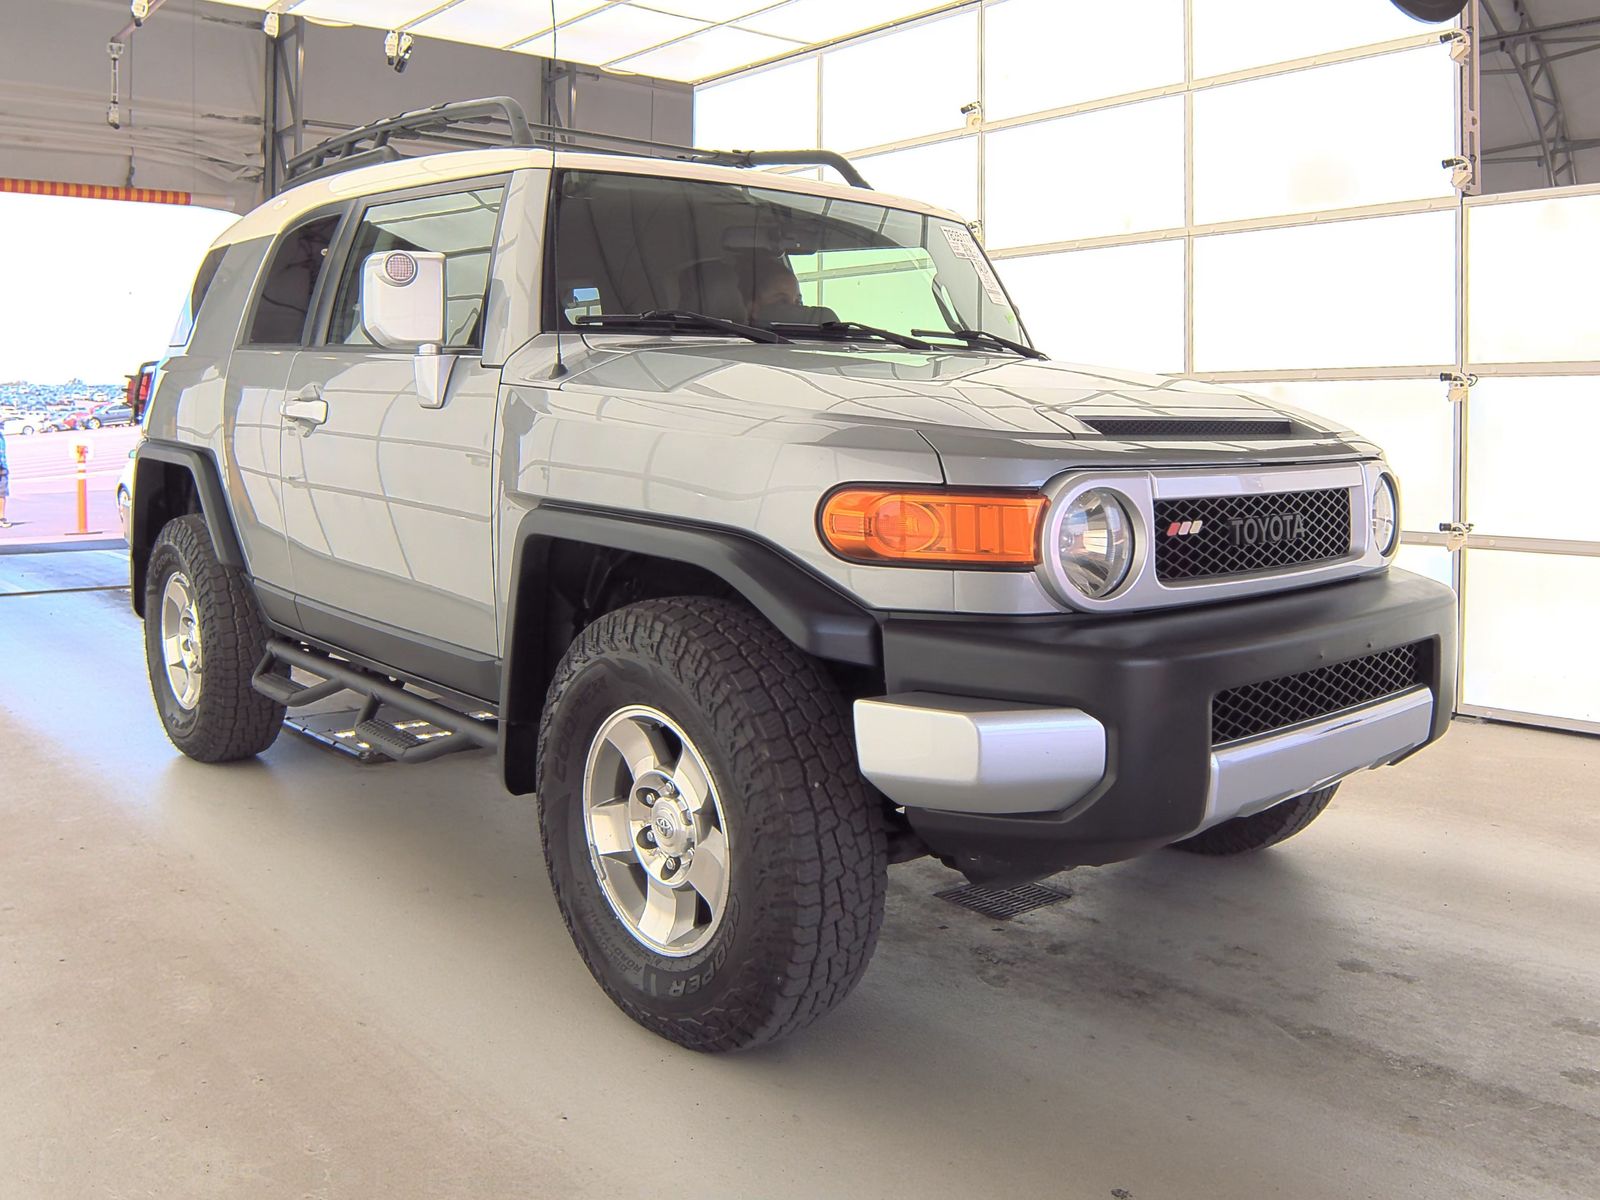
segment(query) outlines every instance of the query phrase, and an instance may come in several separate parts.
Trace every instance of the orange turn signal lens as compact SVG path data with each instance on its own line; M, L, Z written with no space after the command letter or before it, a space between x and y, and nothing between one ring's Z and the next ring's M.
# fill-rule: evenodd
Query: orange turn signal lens
M839 556L856 562L1027 568L1040 562L1040 530L1047 501L1045 497L1026 493L985 493L847 488L832 493L821 506L820 527L824 542Z

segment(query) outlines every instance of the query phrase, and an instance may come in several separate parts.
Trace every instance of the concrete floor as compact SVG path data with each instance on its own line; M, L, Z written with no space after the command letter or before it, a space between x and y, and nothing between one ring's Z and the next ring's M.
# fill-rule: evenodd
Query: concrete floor
M1312 831L1254 860L1216 862L1175 854L1070 875L1071 901L999 926L930 896L955 878L928 862L895 868L884 940L862 987L834 1016L775 1049L720 1059L684 1053L634 1027L601 996L571 949L545 882L531 805L503 795L483 754L416 767L362 766L287 734L260 762L218 769L181 759L163 738L146 693L138 627L120 590L46 594L0 587L0 812L0 1197L990 1197L1110 1198L1596 1197L1600 1177L1600 740L1468 723L1404 767L1354 780Z

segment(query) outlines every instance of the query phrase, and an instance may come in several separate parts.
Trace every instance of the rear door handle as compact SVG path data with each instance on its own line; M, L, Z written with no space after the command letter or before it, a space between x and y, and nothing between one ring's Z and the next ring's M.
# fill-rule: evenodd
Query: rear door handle
M314 385L310 385L299 393L297 397L285 401L281 409L282 415L288 419L315 426L325 423L328 417L328 405L326 400L320 398L320 390Z

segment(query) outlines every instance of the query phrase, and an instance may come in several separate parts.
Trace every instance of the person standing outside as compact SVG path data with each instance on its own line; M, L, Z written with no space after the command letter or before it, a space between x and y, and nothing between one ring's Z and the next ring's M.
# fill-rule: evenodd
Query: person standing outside
M0 427L0 529L8 529L13 526L6 515L6 509L9 492L9 472L4 431Z

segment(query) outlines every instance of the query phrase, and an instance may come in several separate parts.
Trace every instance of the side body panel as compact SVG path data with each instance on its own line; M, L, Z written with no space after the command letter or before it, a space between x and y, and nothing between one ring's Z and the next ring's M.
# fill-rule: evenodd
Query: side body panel
M321 346L305 349L296 359L287 394L326 402L325 422L285 421L282 436L286 520L301 626L306 632L476 695L493 695L480 681L494 675L500 647L494 498L498 477L496 435L502 363L535 326L546 170L523 170L501 180L505 187L483 314L483 351L457 353L443 405L425 408L417 393L413 354L367 346ZM373 194L372 205L453 191L447 184L421 191ZM405 657L408 640L420 647L417 663ZM320 304L326 321L330 295Z
M327 404L327 422L312 427L285 421L283 436L283 493L295 594L304 601L483 654L497 649L494 547L491 528L491 454L500 373L467 356L457 360L443 406L423 408L416 391L412 354L312 350L297 355L287 388L292 396L316 394ZM300 604L308 632L316 622L309 604Z
M188 347L163 362L145 428L147 439L191 446L208 453L214 461L248 571L260 582L287 589L290 583L279 482L278 427L283 391L294 353L292 349L234 350L251 292L272 241L259 239L230 246L212 283Z

